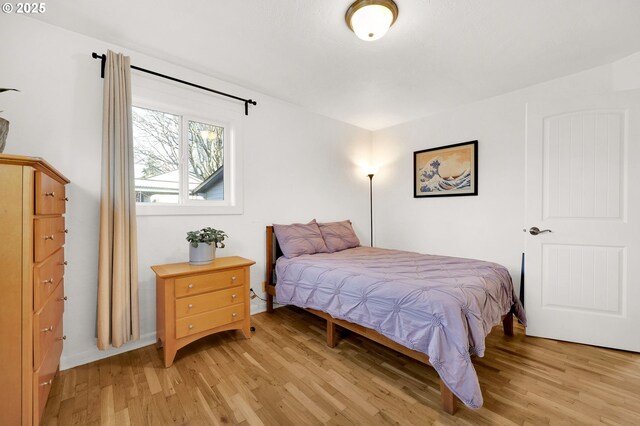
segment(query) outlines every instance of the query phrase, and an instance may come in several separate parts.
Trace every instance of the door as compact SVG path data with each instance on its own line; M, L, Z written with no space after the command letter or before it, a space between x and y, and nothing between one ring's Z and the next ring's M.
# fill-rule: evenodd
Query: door
M528 319L527 335L530 335L640 352L640 91L629 91L578 99L538 102L527 105L525 240L526 264L525 300Z

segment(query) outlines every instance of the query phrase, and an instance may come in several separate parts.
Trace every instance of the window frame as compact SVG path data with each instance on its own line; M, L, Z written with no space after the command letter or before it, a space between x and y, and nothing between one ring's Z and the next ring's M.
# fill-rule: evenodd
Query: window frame
M191 89L164 82L155 81L141 75L132 76L133 83L132 106L176 115L180 117L180 146L179 150L181 181L179 185L179 203L150 203L136 202L136 212L138 216L237 214L243 214L243 186L242 141L241 137L242 131L243 115L230 109L228 103ZM224 127L224 152L223 156L224 176L224 200L189 200L188 157L189 142L188 138L188 121Z

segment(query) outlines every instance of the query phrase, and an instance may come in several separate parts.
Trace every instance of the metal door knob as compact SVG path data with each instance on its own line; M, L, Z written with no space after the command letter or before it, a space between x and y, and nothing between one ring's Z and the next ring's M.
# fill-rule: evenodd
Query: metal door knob
M529 233L534 236L539 234L549 232L549 233L553 232L549 229L543 230L541 230L537 227L532 227L529 229Z

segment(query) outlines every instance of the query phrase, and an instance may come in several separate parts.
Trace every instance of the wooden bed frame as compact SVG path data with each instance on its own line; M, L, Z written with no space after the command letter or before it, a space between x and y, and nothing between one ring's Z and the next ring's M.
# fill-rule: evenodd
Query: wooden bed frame
M335 318L324 312L312 309L305 309L309 312L322 318L327 321L327 345L332 348L337 345L337 326L360 335L399 352L411 358L430 366L429 357L424 353L410 349L397 343L374 330L357 324ZM273 279L275 262L282 254L281 250L273 231L273 226L266 226L266 283L265 288L267 296L267 312L273 313L273 299L276 294L276 286ZM446 413L453 415L457 409L457 398L440 378L440 385L442 408ZM509 336L513 335L513 315L511 312L503 317L503 324L504 334Z

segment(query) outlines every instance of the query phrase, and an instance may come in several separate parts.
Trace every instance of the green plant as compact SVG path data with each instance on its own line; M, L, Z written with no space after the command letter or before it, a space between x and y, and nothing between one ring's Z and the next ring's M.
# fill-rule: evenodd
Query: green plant
M195 248L201 243L210 244L215 243L215 247L220 248L225 248L224 239L229 236L223 231L214 229L215 228L207 227L200 230L187 232L187 236L186 240Z

